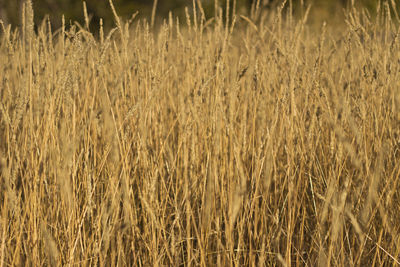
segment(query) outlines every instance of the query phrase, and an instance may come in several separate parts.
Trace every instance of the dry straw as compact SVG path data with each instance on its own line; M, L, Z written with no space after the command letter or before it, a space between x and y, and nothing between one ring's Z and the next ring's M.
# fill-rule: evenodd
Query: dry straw
M110 9L114 15L116 28L107 30L100 19L98 34L90 32L88 10L83 2L84 28L78 24L68 25L63 16L61 28L53 32L49 20L35 27L31 0L25 2L21 26L16 30L1 23L0 48L0 126L1 178L0 265L39 265L218 266L365 266L399 264L400 246L399 226L400 156L399 107L399 20L394 1L379 4L375 15L353 5L344 11L343 23L336 24L328 17L325 23L317 21L318 7L301 6L297 9L288 1L263 9L263 1L255 1L249 14L237 14L236 1L215 1L215 16L208 19L203 1L192 1L182 20L171 15L159 26L156 17L157 1L154 1L150 23L136 18L136 12L128 22L118 15L111 0Z

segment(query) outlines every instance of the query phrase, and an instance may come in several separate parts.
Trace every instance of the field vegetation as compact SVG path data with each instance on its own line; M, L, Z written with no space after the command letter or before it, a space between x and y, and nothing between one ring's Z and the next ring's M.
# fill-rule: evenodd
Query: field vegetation
M186 21L171 16L158 27L133 17L130 21L119 18L112 4L116 27L110 31L89 32L89 19L85 11L85 23L72 25L64 22L61 28L53 29L49 20L34 26L34 12L30 0L24 5L22 26L15 29L0 23L0 266L281 266L392 266L400 263L400 65L399 17L391 1L380 3L373 17L364 9L351 6L345 11L342 23L316 22L312 7L303 5L293 12L290 2L284 2L273 9L262 10L254 6L247 16L219 10L212 19L206 19L200 1L193 1L194 9L186 9Z

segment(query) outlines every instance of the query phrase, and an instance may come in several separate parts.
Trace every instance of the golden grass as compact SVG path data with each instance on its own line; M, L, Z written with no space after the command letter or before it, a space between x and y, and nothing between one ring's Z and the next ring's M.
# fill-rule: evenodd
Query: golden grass
M351 9L346 15L346 27L324 24L318 27L308 25L306 8L300 20L287 14L280 8L264 13L255 9L250 17L235 15L225 21L220 11L214 19L206 21L201 6L188 11L185 24L171 17L157 30L144 21L126 22L116 17L117 28L104 35L102 27L97 40L88 30L89 20L85 10L85 27L65 25L54 33L46 20L34 31L32 6L29 0L24 10L23 25L15 31L1 24L0 73L1 94L0 155L1 177L0 265L163 266L274 266L362 266L399 264L400 250L399 221L400 127L400 47L397 14L391 19L388 4L383 4L376 18L370 19L366 13Z

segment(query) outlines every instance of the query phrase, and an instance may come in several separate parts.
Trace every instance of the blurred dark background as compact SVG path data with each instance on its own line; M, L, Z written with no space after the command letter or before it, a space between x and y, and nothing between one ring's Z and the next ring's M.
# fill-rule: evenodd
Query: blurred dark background
M54 28L60 27L62 14L64 14L67 25L76 21L84 26L83 5L83 0L32 0L35 14L35 21L37 25L48 15ZM96 30L99 24L99 18L103 19L105 27L110 27L114 25L113 15L109 4L109 0L86 0L87 9L90 19L91 31ZM150 19L154 0L112 0L116 8L118 15L124 18L128 18L137 11L139 11L139 17ZM184 16L184 7L192 7L193 0L158 0L156 12L156 23L161 23L163 19L168 17L169 10L175 16ZM312 2L314 9L319 9L321 12L317 12L320 16L324 16L340 12L351 3L351 0L292 0L294 8L302 3L308 4ZM17 27L21 22L21 11L22 3L26 0L0 0L0 19L7 24L11 24ZM253 0L236 0L237 6L237 11L245 14L249 14ZM202 5L208 17L214 16L215 0L201 0ZM373 13L379 0L355 0L355 2L366 7ZM264 8L274 8L283 1L280 0L260 0L260 5ZM217 0L218 5L222 7L226 6L226 0ZM229 1L233 4L233 0Z

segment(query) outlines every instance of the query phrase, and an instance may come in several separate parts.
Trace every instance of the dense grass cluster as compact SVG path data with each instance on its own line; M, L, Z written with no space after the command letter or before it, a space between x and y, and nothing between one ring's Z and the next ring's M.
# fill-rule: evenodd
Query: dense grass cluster
M117 28L104 35L102 28L96 38L88 30L88 18L85 26L63 27L53 32L50 24L45 22L34 29L32 8L29 1L25 7L22 27L14 31L3 25L0 38L0 159L1 175L0 266L78 265L91 266L242 266L303 266L362 266L398 264L400 255L400 45L397 14L390 14L388 4L382 4L375 19L354 8L347 12L344 26L325 24L317 26L307 24L308 9L304 8L301 18L295 18L281 8L264 13L254 9L250 17L236 15L225 19L221 13L211 20L205 21L200 5L193 11L187 11L187 21L181 22L171 17L159 28L152 28L145 21L123 22L115 15Z

